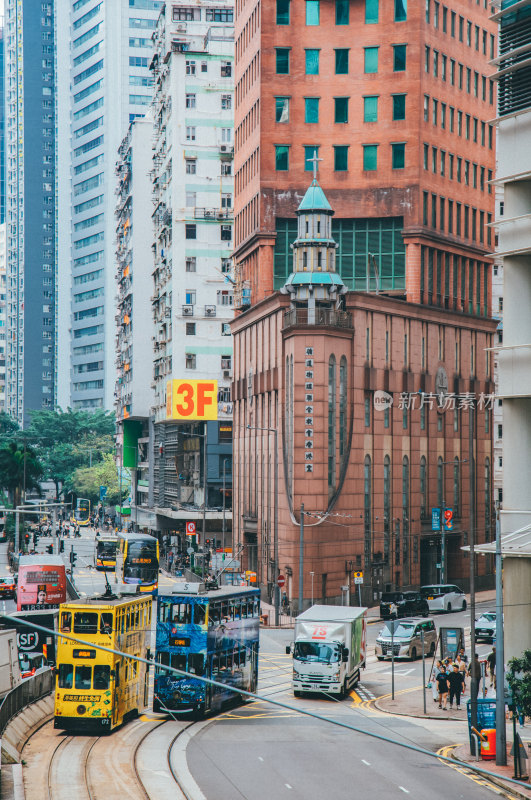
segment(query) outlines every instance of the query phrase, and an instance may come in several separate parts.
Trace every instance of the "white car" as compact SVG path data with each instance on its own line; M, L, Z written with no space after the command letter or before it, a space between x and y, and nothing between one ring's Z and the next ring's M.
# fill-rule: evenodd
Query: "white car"
M496 636L496 612L486 612L476 619L475 626L475 641L478 642L482 640L487 641L494 641Z
M455 585L445 584L433 584L421 587L420 591L422 596L427 600L429 607L430 613L435 611L446 612L465 610L467 606L465 593Z

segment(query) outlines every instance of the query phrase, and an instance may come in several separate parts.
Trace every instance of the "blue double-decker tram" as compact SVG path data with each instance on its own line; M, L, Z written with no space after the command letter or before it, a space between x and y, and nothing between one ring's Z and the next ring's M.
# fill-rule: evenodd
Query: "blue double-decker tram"
M156 658L158 664L173 667L197 675L197 678L176 675L156 667L155 676L153 710L201 716L208 712L217 712L225 705L238 699L238 689L255 692L258 675L259 621L260 610L259 591L255 589L228 587L205 591L202 584L185 584L184 587L176 587L172 594L159 595L157 607ZM205 677L224 684L226 688L212 686L199 679Z

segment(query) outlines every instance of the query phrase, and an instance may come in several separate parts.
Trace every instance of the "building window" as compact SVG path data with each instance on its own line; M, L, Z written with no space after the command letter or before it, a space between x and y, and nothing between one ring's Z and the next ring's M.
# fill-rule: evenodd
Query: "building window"
M196 239L197 237L197 228L196 224L186 224L185 227L185 238L188 239Z
M420 429L422 430L426 430L426 404L424 403L423 402L420 408Z
M196 369L196 354L186 353L185 356L185 368L188 369Z
M185 164L186 174L196 174L196 159L185 159Z
M221 355L221 369L224 370L228 370L232 369L232 356L230 355Z
M407 0L395 0L394 5L394 16L395 22L406 21L407 19Z
M335 5L335 21L336 25L349 25L349 8L350 0L336 0Z
M315 154L318 156L319 150L319 145L310 145L308 146L304 146L304 167L305 171L313 172L313 165L312 161ZM302 256L306 256L306 252L304 252Z
M186 305L195 305L196 301L196 291L194 290L189 290L185 292L185 301Z
M378 47L364 47L364 73L378 73Z
M185 70L187 75L195 75L196 73L196 63L195 61L187 60L185 63Z
M232 107L232 96L229 94L225 94L221 95L221 106L222 110L230 110Z
M457 518L460 514L460 464L459 459L457 456L454 460L453 471L453 513Z
M232 225L222 224L220 227L220 235L221 241L231 241L232 237Z
M290 25L290 0L277 0L276 5L276 25Z
M191 323L187 322L185 327L186 333L187 336L194 335L196 335L196 323Z
M393 121L405 120L406 94L394 94L393 97Z
M185 262L185 266L186 272L196 272L196 257L187 257Z
M384 428L388 429L390 426L390 410L388 406L384 408Z
M275 167L276 171L287 171L289 168L289 145L276 145L275 148Z
M186 94L185 104L187 109L195 109L196 107L196 94Z
M336 482L336 360L334 354L329 357L328 374L328 485L329 495L334 493Z
M196 127L194 126L186 126L186 140L189 141L195 141L196 137Z
M276 74L289 74L290 66L290 48L276 48Z
M334 123L348 123L348 115L349 97L334 97Z
M232 165L230 161L222 161L221 164L221 176L228 176L232 175Z
M305 73L308 75L315 75L319 74L319 49L305 49Z
M307 123L314 124L319 122L319 98L315 97L304 97L305 105L305 122Z
M390 459L388 455L385 455L384 460L383 487L384 524L384 562L389 563L390 526L391 522L391 472Z
M377 168L377 153L378 145L363 145L363 171L375 171Z
M280 123L289 123L289 97L275 97L275 122Z
M345 356L342 356L340 362L339 385L339 454L342 461L341 466L343 466L343 460L346 454L347 432L347 361Z
M221 334L222 336L226 336L231 335L231 332L230 323L221 323Z
M217 290L217 304L224 306L233 306L233 292L229 290Z
M365 427L370 427L371 423L371 397L369 393L365 393L364 402L364 421Z
M393 71L406 71L406 44L401 44L399 45L393 45Z
M222 61L220 67L220 77L231 77L232 75L232 63L229 61Z
M404 169L405 165L405 143L394 143L391 145L392 149L392 169Z
M334 171L348 171L348 150L350 148L346 145L342 145L338 146L334 146Z
M365 24L377 24L379 20L379 0L365 0Z
M320 8L320 0L306 0L306 26L319 26Z
M364 122L377 122L378 118L378 96L366 96L363 98L364 102Z
M343 49L335 49L335 74L348 74L349 68L349 48Z

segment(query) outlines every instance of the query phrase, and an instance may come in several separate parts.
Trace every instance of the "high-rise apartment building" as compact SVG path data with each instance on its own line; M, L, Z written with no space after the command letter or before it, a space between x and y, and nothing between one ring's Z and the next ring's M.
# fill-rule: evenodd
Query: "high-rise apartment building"
M5 93L4 89L5 85L5 50L4 27L4 19L0 15L0 225L4 224L5 220L5 201L6 197L5 186Z
M60 121L59 194L62 212L59 223L60 288L59 341L60 380L58 398L59 405L89 410L100 407L111 409L114 404L115 376L115 309L116 287L115 252L116 224L115 215L117 178L115 170L118 149L131 120L144 115L151 100L152 79L149 67L153 51L152 34L162 4L161 0L58 0L59 74L59 107L69 120L68 125Z
M489 62L494 56L496 30L487 0L438 2L311 0L296 3L289 0L238 0L236 5L235 174L235 262L238 306L252 305L282 286L290 270L290 246L296 236L295 213L311 174L313 154L318 153L321 184L336 212L332 231L338 246L338 270L348 289L379 289L416 302L486 316L490 309L488 253L492 246L489 224L493 218L494 128L487 122L495 116L495 94Z
M5 388L6 366L6 280L5 257L6 253L5 246L5 222L0 225L0 412L5 411Z
M55 95L56 79L55 4L53 0L39 3L37 13L35 4L26 0L6 0L4 37L5 69L6 223L6 282L7 286L6 411L21 424L26 422L31 409L53 408L55 400L56 346L56 195L55 187L56 125Z

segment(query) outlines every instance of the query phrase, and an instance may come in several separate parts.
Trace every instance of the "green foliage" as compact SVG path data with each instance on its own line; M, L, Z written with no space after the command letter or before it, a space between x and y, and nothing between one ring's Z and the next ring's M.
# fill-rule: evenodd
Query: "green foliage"
M35 451L28 445L15 441L6 441L0 448L0 487L7 491L9 497L14 506L20 504L24 487L28 490L35 489L40 491L39 482L43 474L43 468Z
M89 498L92 504L99 502L99 490L101 485L108 486L106 504L116 504L120 502L120 475L112 454L105 454L99 462L90 467L81 467L75 470L71 479L72 490L79 496ZM130 475L125 468L122 472L121 490L122 500L128 496L130 488Z
M521 712L527 716L531 716L531 650L526 650L520 658L512 658L509 662L509 670L507 671L506 678L514 698Z
M19 428L17 422L12 419L8 414L2 411L0 414L0 435L4 436L7 435L11 435L20 429Z

